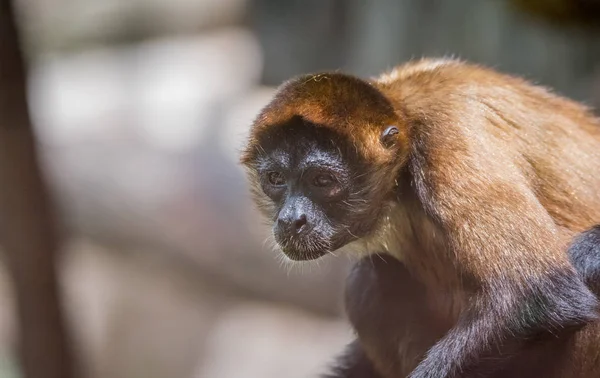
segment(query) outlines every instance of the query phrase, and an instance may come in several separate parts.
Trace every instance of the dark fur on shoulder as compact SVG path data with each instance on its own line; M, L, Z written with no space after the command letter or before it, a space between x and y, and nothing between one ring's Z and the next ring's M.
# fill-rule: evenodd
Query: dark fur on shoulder
M588 287L598 296L600 296L600 225L597 225L577 236L569 248L569 255L572 263Z

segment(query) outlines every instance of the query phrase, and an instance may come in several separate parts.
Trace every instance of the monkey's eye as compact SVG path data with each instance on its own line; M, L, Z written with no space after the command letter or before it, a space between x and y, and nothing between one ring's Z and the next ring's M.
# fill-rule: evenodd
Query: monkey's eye
M267 173L267 177L269 184L273 185L274 186L281 186L285 184L285 179L282 173L280 172L272 171Z
M316 175L313 181L313 185L319 187L327 187L333 185L336 181L334 177L332 175L328 174L319 174L317 175Z

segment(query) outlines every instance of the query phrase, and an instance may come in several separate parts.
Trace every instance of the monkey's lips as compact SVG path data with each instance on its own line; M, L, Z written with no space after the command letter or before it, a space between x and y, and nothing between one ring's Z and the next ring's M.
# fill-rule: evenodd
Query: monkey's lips
M306 261L315 260L327 254L329 252L325 250L300 250L288 248L282 248L281 249L284 254L290 259L296 261Z
M284 232L280 229L274 229L273 234L275 241L285 256L294 261L307 261L317 259L325 255L329 252L328 248L329 244L327 240L317 233L309 232L312 230L305 230L305 232L300 235L290 235Z

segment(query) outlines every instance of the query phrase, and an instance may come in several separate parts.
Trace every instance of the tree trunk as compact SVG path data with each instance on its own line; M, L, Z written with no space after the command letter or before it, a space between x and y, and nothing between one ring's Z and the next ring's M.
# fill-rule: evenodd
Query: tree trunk
M14 283L20 328L18 342L23 376L27 378L73 378L70 351L61 309L55 262L55 256L58 244L56 228L52 218L52 209L39 167L26 97L26 79L24 59L20 47L13 5L10 0L0 0L0 242L6 253L6 261Z

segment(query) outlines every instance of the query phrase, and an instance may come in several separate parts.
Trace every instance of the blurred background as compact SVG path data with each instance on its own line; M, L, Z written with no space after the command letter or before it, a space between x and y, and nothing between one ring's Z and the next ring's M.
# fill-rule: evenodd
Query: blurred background
M293 75L322 70L341 70L369 77L409 59L424 56L455 56L518 74L592 106L600 106L600 3L593 0L449 0L287 0L18 0L19 18L29 64L29 102L42 154L43 168L60 211L64 241L59 267L68 323L74 334L75 349L87 378L289 378L316 377L352 337L342 315L342 284L351 261L341 256L299 266L282 265L267 238L270 231L252 206L237 155L253 117L270 98L276 86ZM13 290L5 268L0 271L0 378L20 377L15 355L16 327Z

